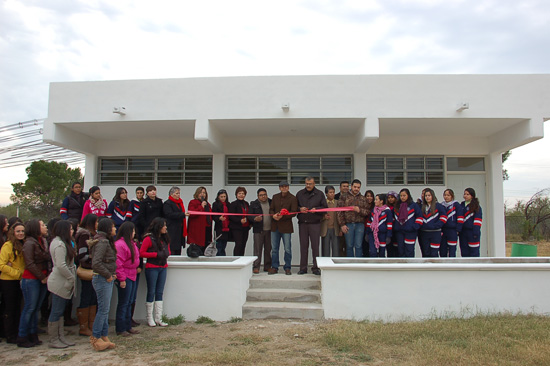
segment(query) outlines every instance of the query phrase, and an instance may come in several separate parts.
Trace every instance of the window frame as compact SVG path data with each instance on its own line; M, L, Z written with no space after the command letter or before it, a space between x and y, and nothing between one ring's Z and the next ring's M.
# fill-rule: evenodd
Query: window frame
M208 185L212 185L213 179L213 155L189 155L173 156L169 156L102 156L98 157L97 181L99 185L171 185L194 186L198 184ZM165 159L182 159L183 169L167 170L159 169L159 161ZM152 160L153 165L153 169L130 169L130 159ZM181 173L181 181L169 183L159 183L159 173ZM102 169L102 163L109 160L125 160L125 169ZM195 167L192 169L186 169L187 165L187 159L205 159L205 169L198 169ZM129 178L130 174L152 174L152 181L136 181L129 183ZM103 175L108 173L123 175L124 179L116 182L104 181ZM199 182L195 180L189 182L188 173L190 177L195 173L205 173L208 178L203 181Z
M446 161L444 155L428 155L416 154L408 155L400 154L398 155L366 154L366 179L367 185L382 186L404 185L409 186L420 186L424 185L441 186L445 185L446 178L445 171L446 167L445 165ZM383 159L383 168L380 168L380 162L377 162L377 168L369 168L369 159ZM428 159L439 159L441 162L441 168L437 168L429 167ZM388 174L392 174L397 176L402 175L402 181L392 182L388 182ZM384 179L374 182L369 180L369 173L376 173L379 179L381 177ZM422 168L415 167L410 169L407 164L419 163L418 159L422 159ZM441 181L429 182L429 179L433 179L433 173L441 174ZM424 180L416 182L412 181L413 177L421 173ZM388 169L388 163L394 166L399 165L403 168L395 167ZM401 159L402 164L395 164Z

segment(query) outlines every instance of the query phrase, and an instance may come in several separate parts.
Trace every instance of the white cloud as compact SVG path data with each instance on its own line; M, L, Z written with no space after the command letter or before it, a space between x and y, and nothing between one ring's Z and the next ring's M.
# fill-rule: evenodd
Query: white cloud
M223 1L120 0L116 1L92 0L3 0L0 7L0 124L46 117L49 82L57 81L252 75L423 73L550 73L549 55L550 35L546 23L550 16L550 4L545 0L524 0L520 2L477 0L442 1L438 0L317 0L264 2L251 0ZM0 183L0 203L6 203L5 189L11 182L20 181L23 174L17 173L18 178L3 174ZM509 169L514 180L515 163L511 159ZM548 157L548 150L538 154ZM512 159L522 154L514 152Z

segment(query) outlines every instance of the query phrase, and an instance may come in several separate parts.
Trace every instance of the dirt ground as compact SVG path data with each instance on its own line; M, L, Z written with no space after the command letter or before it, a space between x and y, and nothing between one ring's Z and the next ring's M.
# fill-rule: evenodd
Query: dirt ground
M99 352L93 350L87 337L77 335L77 326L66 328L71 334L66 337L77 342L76 346L61 350L47 348L47 334L39 337L45 344L28 349L20 348L12 344L0 343L0 365L45 365L60 364L85 366L102 365L122 366L127 365L137 366L146 365L215 365L222 364L245 365L313 365L319 362L310 363L311 357L331 359L331 351L315 347L310 340L303 339L309 334L322 322L318 321L302 321L274 319L270 320L249 320L230 323L198 324L187 322L179 325L162 328L158 327L152 328L143 324L137 328L141 333L127 338L115 336L114 327L110 327L110 340L118 345L115 349Z

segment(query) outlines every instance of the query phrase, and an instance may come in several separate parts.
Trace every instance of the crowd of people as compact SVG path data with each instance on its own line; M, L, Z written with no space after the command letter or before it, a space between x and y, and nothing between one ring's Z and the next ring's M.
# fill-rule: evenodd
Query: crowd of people
M441 203L431 188L425 188L416 202L408 189L375 194L371 189L362 194L360 180L340 182L340 193L331 185L324 187L324 192L316 188L314 177L306 177L304 188L293 194L289 192L290 183L281 180L278 193L269 198L265 188L257 189L257 198L250 203L245 199L248 193L245 187L235 189L235 199L231 202L225 189L219 190L213 203L209 202L207 189L201 186L197 188L186 209L179 187L172 187L165 201L158 197L156 186L137 187L135 199L130 200L125 187L119 187L110 204L102 197L100 187L93 185L85 195L80 182L75 182L68 197L63 201L59 218L51 219L47 226L41 220L32 219L24 223L16 217L10 218L0 215L0 279L2 326L0 335L20 347L33 347L40 344L38 322L41 309L47 308L48 346L54 348L66 348L76 344L65 336L64 326L70 322L75 288L79 286L79 305L76 310L80 335L88 336L94 349L100 351L116 347L108 337L110 304L114 286L118 294L115 327L118 336L129 336L140 332L135 328L140 324L133 319L140 273L144 272L147 285L146 305L147 325L152 326L168 326L163 320L163 297L169 255L180 255L188 243L202 256L210 243L215 243L218 256L226 256L229 242L234 242L233 256L243 256L252 229L254 256L253 273L259 273L263 264L263 271L273 276L279 272L281 239L283 244L283 271L291 276L293 219L297 218L300 246L299 275L307 274L310 248L312 255L312 274L321 275L316 261L318 256L379 257L414 257L417 239L423 257L456 257L459 242L462 257L479 257L482 211L474 189L466 188L463 194L464 201L459 204L452 189L445 189Z

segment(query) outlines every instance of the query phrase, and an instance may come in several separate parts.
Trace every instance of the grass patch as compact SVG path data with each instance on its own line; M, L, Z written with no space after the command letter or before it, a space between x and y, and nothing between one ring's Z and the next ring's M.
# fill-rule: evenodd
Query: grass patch
M215 324L215 321L210 318L206 316L199 316L195 322L197 324Z
M230 323L235 323L242 322L243 320L242 318L238 317L231 317L229 321L227 322Z
M147 337L129 337L117 339L116 353L123 358L134 358L136 354L145 355L156 355L165 358L169 356L182 350L190 348L189 344L179 337L161 337L155 334L147 334Z
M320 331L316 332L317 342L350 359L362 362L367 362L375 360L391 365L403 364L412 365L541 365L550 364L550 343L547 329L550 325L550 318L532 315L500 315L498 316L478 316L467 319L436 319L419 322L377 323L346 321L337 321L322 325Z
M240 343L242 345L257 345L262 343L271 341L273 339L272 338L268 336L264 337L256 334L248 334L244 335L237 335L231 338L232 341Z
M168 324L169 325L177 325L181 324L185 321L185 317L181 314L177 315L179 316L173 317L171 318L163 314L162 317L162 321Z
M45 362L61 362L66 361L70 359L78 353L75 352L69 352L71 353L66 353L58 355L54 355L48 356L45 360Z

